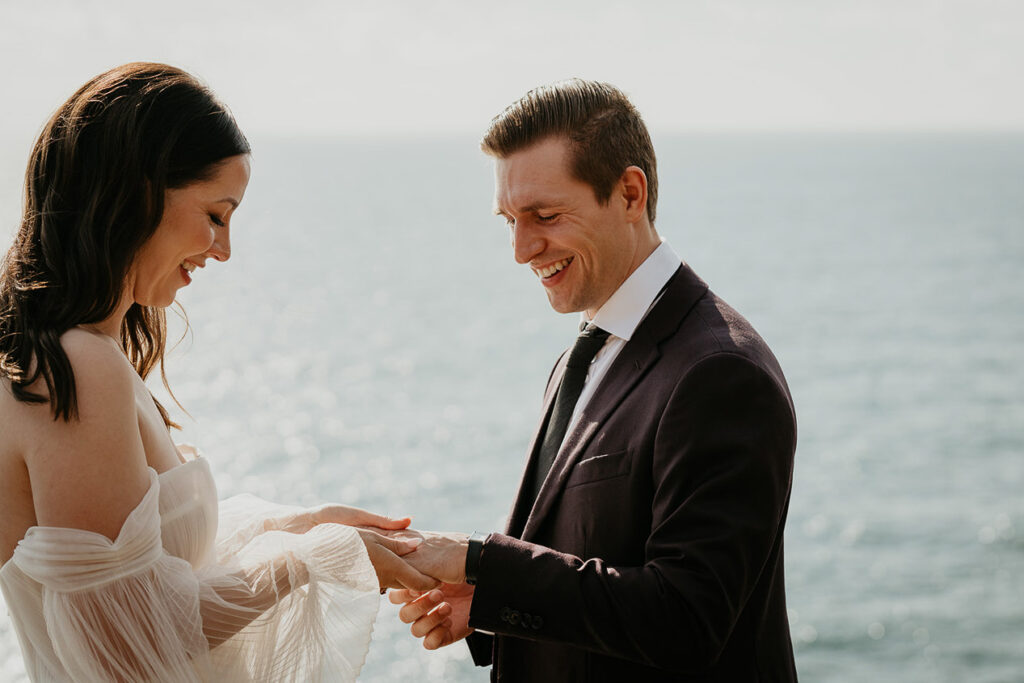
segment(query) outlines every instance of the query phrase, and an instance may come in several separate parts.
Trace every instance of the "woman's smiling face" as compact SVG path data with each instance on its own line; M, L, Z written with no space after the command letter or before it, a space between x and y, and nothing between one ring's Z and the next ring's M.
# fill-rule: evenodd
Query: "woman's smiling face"
M144 306L167 307L174 301L178 289L190 283L192 270L204 267L209 258L225 262L230 256L230 218L242 199L249 180L250 168L248 155L238 155L220 162L208 179L166 191L163 214L158 227L136 256L129 281L130 295L133 302Z

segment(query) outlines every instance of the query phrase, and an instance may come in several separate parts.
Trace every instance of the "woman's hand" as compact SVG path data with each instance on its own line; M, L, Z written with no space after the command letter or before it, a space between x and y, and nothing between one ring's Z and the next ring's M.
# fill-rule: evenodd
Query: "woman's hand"
M440 584L437 580L420 572L402 558L412 552L423 542L418 538L400 539L387 537L370 529L360 528L358 532L366 547L370 559L377 574L382 594L388 588L402 588L423 591L429 590Z
M331 523L366 528L379 531L392 533L406 529L412 521L409 517L395 519L358 508L336 504L325 504L294 513L264 520L264 531L278 530L302 535L318 524Z
M408 517L396 519L354 507L336 504L325 504L283 517L265 520L265 530L279 530L299 534L305 533L318 524L330 523L356 527L376 572L382 593L388 588L404 588L425 591L437 586L439 582L411 566L403 557L414 551L422 542L422 537L409 536L405 538L389 537L406 529L412 521Z
M407 528L411 522L411 518L407 517L396 519L357 508L338 504L325 504L309 510L312 524L331 523L341 524L349 526L368 527L394 531Z

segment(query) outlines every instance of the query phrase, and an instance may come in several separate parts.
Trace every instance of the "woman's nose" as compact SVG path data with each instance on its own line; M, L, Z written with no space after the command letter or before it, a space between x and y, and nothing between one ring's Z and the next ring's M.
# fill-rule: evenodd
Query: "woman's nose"
M218 261L223 262L229 260L231 253L229 229L226 227L218 229L216 238L208 251L209 256Z

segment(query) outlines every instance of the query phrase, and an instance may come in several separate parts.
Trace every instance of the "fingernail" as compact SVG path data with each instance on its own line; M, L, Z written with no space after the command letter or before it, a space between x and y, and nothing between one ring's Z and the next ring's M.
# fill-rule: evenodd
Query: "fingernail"
M413 548L415 548L422 544L423 540L422 538L412 538L405 540L406 544Z

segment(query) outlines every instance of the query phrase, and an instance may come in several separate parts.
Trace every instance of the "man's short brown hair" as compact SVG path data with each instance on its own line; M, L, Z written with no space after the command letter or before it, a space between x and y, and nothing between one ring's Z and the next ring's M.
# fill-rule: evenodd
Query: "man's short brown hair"
M573 158L571 171L575 177L591 186L599 203L607 202L615 185L628 166L636 166L644 171L648 182L647 215L653 225L655 218L657 195L656 158L648 131L639 113L623 92L610 84L579 79L572 79L532 89L493 119L481 143L483 152L501 159L550 137L563 137L568 140Z

